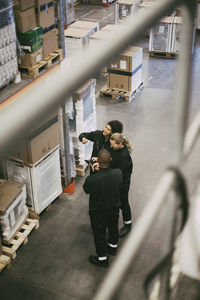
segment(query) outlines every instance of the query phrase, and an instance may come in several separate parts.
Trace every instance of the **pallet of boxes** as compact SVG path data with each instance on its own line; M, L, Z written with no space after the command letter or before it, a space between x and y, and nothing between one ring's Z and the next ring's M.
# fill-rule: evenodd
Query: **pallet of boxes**
M150 31L149 48L149 55L153 57L168 58L176 58L177 56L180 52L181 48L182 26L182 18L178 9L171 14L171 16L165 16L158 21L154 25L151 29ZM195 37L195 26L194 24L193 39L193 41L192 54L193 52Z
M4 178L8 180L16 180L26 185L27 194L26 203L32 216L39 219L39 214L51 204L62 192L60 162L58 118L54 117L53 119L49 120L40 126L33 129L24 139L20 140L18 144L5 155L1 162L3 171Z
M85 170L88 164L84 161L90 159L92 152L93 144L90 140L87 144L82 144L79 140L79 135L83 132L87 132L96 130L96 102L95 93L96 79L89 79L86 83L73 93L71 103L68 107L69 118L70 130L72 137L75 158L76 168L76 175L81 176L85 176Z
M63 56L62 53L62 49L58 49L58 42L57 33L55 25L55 24L54 1L44 0L35 0L35 4L36 16L37 26L38 26L42 27L43 31L43 56L44 56L43 60L47 62L47 67L51 66L54 62L62 60Z
M124 52L120 54L118 58L110 63L110 64L107 68L107 83L105 87L100 91L100 97L108 97L114 100L120 100L131 101L134 95L140 88L143 84L142 75L142 65L143 49L139 47L129 46Z
M0 226L2 229L2 244L1 248L2 254L4 258L4 262L1 261L2 256L0 256L0 270L1 272L4 263L5 266L10 263L10 261L5 265L6 261L6 257L14 259L16 256L16 252L19 247L23 244L27 244L29 233L35 228L36 230L39 226L39 221L34 219L28 219L28 209L26 205L26 187L23 183L15 181L0 179L0 199L1 197L0 206Z
M137 11L141 2L141 0L117 0L115 3L115 24L120 23L125 21L127 17L129 17L133 16L134 12Z
M21 0L17 1L14 1L14 11L18 41L19 43L18 59L19 69L23 75L31 78L35 78L51 66L55 59L62 60L62 53L60 49L58 51L57 33L56 35L55 26L54 10L53 1L51 4L47 3L49 1L29 0Z
M15 80L19 73L18 70L17 58L16 43L16 33L14 17L13 13L12 0L3 0L5 1L0 1L0 88L8 84L12 81Z
M77 56L78 52L84 51L87 48L89 44L90 38L93 34L99 30L99 23L97 22L81 21L77 21L72 24L64 31L65 39L66 56L67 58L72 57L75 53Z

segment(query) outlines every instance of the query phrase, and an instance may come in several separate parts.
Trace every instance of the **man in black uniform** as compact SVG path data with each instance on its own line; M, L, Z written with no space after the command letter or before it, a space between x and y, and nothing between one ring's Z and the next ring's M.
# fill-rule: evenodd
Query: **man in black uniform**
M89 256L89 261L94 264L104 267L108 267L108 254L115 255L117 250L118 236L118 222L119 218L120 196L120 190L122 182L122 174L121 170L117 169L111 169L109 168L111 158L110 154L106 149L102 149L98 155L99 171L87 177L83 186L84 191L88 194L90 194L89 199L89 212L92 230L93 230L94 240L97 256ZM107 228L108 230L108 240L107 242L106 233Z

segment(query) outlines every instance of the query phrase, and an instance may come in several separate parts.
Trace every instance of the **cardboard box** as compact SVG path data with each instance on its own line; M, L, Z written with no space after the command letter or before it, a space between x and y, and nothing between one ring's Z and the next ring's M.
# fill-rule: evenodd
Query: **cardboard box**
M140 67L132 76L122 75L121 74L109 73L107 75L107 87L115 89L127 91L132 92L136 90L142 82L142 67Z
M37 51L43 47L43 31L42 27L37 27L32 30L30 30L24 33L18 33L17 35L20 45L20 49L21 49L26 53L32 53L36 51Z
M39 49L39 50L32 53L25 53L21 55L18 57L18 61L19 65L24 66L31 67L35 65L40 61L43 59L43 48Z
M21 193L24 186L22 183L15 181L9 181L2 179L0 179L0 196L1 200L0 205L0 215L4 215L6 212L6 211L12 204Z
M14 14L15 18L16 28L17 32L22 33L23 33L36 27L36 22L35 9L33 8L31 8L24 11L22 11L14 10Z
M70 25L69 28L73 28L86 29L88 30L90 35L98 31L99 29L99 24L98 22L86 21L76 21Z
M48 32L43 35L43 53L44 57L48 56L48 54L53 52L54 50L58 49L58 45L57 34L55 29L52 30Z
M0 221L2 228L2 236L3 236L2 240L8 242L13 236L20 227L28 215L28 209L26 205L26 189L25 185L19 182L15 181L11 181L0 179L0 197L1 201L0 206Z
M117 70L127 72L133 72L133 70L137 68L142 62L143 49L139 47L130 47L122 53L117 59L109 64L108 69Z
M89 93L90 95L91 90L95 88L96 84L96 79L89 79L87 82L78 89L74 91L73 95L73 99L78 100L80 100L87 96Z
M13 1L14 7L14 9L18 9L22 11L23 11L35 6L35 0L15 0Z
M89 43L90 31L88 29L84 28L81 29L79 28L68 27L68 28L64 30L64 33L65 37L69 38L78 39L82 41L82 46L87 46Z
M55 16L54 11L54 7L53 5L51 6L46 8L40 12L36 12L37 27L38 26L40 26L44 28L42 29L50 27L54 24L55 24Z
M59 145L59 133L58 122L53 119L45 124L33 133L25 140L22 141L19 146L16 147L12 152L8 153L7 152L7 156L17 159L21 160L29 165L31 164L31 165L35 164L39 161L44 157L57 146Z
M54 1L46 0L35 0L35 7L38 12L42 10L45 6L48 6L48 4L53 2Z

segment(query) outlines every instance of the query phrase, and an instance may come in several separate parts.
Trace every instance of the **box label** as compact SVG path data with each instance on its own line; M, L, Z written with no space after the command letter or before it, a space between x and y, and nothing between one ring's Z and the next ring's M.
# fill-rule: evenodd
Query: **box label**
M120 69L126 70L127 66L126 61L122 60L120 60Z
M41 54L38 54L36 57L36 62L39 62L41 59Z

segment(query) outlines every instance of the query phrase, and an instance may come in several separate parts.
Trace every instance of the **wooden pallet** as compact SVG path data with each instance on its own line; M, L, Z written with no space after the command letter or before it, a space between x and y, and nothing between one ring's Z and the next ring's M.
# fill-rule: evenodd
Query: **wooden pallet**
M16 255L16 250L23 244L25 245L28 241L28 236L30 233L34 228L37 229L39 228L39 221L35 219L31 219L27 218L24 223L21 227L16 233L14 237L10 240L8 244L2 246L2 248L3 254L4 254L12 258L13 259L15 259Z
M101 89L103 90L100 90L100 97L108 97L112 99L113 100L125 100L127 102L131 101L135 93L140 89L143 84L142 82L139 87L135 90L131 92L126 91L122 90L113 89L106 87L106 86Z
M18 67L22 74L26 76L27 77L31 78L35 78L39 76L42 73L48 68L48 62L46 61L41 61L35 65L31 67L24 66L20 65Z
M153 57L164 58L177 58L178 53L162 52L153 51L149 51L149 56Z
M56 50L48 55L48 56L44 58L44 61L47 62L47 67L49 67L53 65L53 64L62 60L63 58L63 56L62 49L58 49Z
M0 272L2 272L2 271L5 267L9 267L11 264L11 257L10 257L6 255L2 254L1 256L0 254Z

